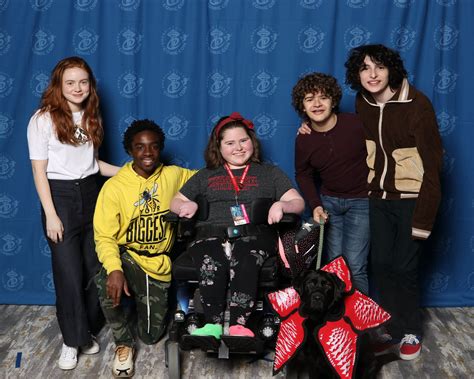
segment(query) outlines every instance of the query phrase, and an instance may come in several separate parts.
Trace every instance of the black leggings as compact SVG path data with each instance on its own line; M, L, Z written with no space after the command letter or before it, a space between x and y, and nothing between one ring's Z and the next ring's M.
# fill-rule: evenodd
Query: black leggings
M248 318L255 304L259 272L265 260L276 253L276 237L271 230L258 236L242 237L231 243L219 238L209 238L195 241L187 250L193 259L195 266L199 272L199 285L206 323L222 323L226 302L226 291L229 286L231 296L230 305L230 325L245 325ZM226 254L226 250L231 253L229 258Z

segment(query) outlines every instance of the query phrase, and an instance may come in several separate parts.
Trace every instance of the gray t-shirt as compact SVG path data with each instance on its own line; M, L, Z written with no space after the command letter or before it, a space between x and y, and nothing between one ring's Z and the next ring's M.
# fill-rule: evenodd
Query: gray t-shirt
M204 195L207 199L209 203L209 216L207 220L198 224L201 225L207 225L206 224L231 226L233 223L230 208L237 203L235 198L236 194L229 175L223 166L213 170L205 168L201 170L187 181L185 185L181 188L180 192L189 199L195 201L198 195ZM255 163L251 163L241 190L238 195L237 202L245 205L251 222L253 218L250 205L253 200L260 198L269 198L275 201L279 200L284 193L293 188L291 181L281 169L275 166L265 163L259 164ZM245 169L231 170L238 183Z

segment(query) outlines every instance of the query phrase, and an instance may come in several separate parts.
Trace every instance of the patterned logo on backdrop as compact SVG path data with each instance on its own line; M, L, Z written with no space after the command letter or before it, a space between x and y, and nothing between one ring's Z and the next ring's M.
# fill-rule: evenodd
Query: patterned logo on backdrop
M95 31L87 27L83 27L77 31L74 35L73 40L74 49L77 54L84 55L91 55L97 50L99 37Z
M19 201L18 201L12 197L4 193L0 193L0 218L11 218L15 217L18 211L18 209Z
M223 115L216 114L212 114L208 119L206 125L207 135L209 136L211 133L214 127Z
M175 70L172 70L165 75L162 80L162 87L166 96L172 98L177 98L182 96L186 93L188 81L190 80L181 73Z
M393 0L393 2L396 7L403 8L407 8L415 1L413 0Z
M132 11L136 10L139 6L140 4L140 0L119 0L119 8L125 11Z
M14 292L18 291L22 289L24 285L24 276L13 268L8 268L2 272L2 283L5 290L9 291Z
M45 236L43 234L40 239L39 244L40 253L45 256L48 257L52 256L51 255L51 251Z
M456 0L436 0L439 5L440 3L440 5L448 7L454 5L456 2Z
M208 7L213 10L220 10L226 8L228 4L229 0L208 0Z
M255 95L261 97L268 97L272 95L276 91L279 78L273 75L265 70L261 70L252 76L251 81L251 87Z
M8 32L2 29L0 29L0 55L4 55L9 51L11 44L12 37L8 33Z
M189 122L183 116L175 114L171 114L171 115L164 119L164 127L163 129L167 138L171 140L181 140L187 135Z
M458 40L459 30L453 26L449 24L445 24L435 29L434 36L434 40L435 46L439 49L443 51L448 51L453 49L457 44Z
M133 55L139 52L142 46L143 35L139 33L133 29L128 27L118 33L117 38L117 45L120 52L126 55Z
M98 0L76 0L74 6L77 10L82 11L89 11L95 8Z
M266 54L274 50L277 43L278 34L273 31L270 27L263 25L254 30L251 36L251 44L254 51L261 54Z
M300 0L300 4L303 8L310 9L315 9L320 7L322 3L322 0Z
M209 95L215 98L220 98L226 96L229 92L232 79L231 77L227 76L227 74L222 72L214 72L208 76L207 84L208 90Z
M52 4L53 2L53 0L30 0L30 3L33 9L39 11L43 12L48 10Z
M278 121L271 116L265 113L262 113L254 117L255 129L257 134L260 139L264 140L268 140L272 138L275 134L277 129Z
M444 174L447 175L451 174L453 170L454 166L455 158L450 156L445 152L443 156L443 167L442 169Z
M253 0L252 3L254 7L258 9L265 10L269 9L273 7L275 3L275 0Z
M182 157L180 156L173 156L170 161L171 164L174 165L185 168L189 168L190 163Z
M162 3L164 8L171 11L176 11L180 9L183 5L185 1L186 0L163 0L163 2Z
M15 168L16 162L11 159L5 155L4 154L0 154L0 179L8 179L12 177L15 172Z
M355 96L356 95L356 91L353 90L348 84L339 82L342 89L345 95L346 94L351 96Z
M14 125L14 120L6 114L0 113L0 138L6 138L8 137L12 134Z
M130 126L132 122L136 121L138 119L137 117L130 114L124 116L119 120L118 127L120 133L123 137L123 135L126 129Z
M319 28L310 26L310 27L304 29L299 32L298 36L298 40L299 46L301 50L307 53L313 53L318 51L323 47L325 37L325 33Z
M368 5L369 1L370 0L347 0L347 5L352 8L362 8Z
M54 47L55 35L43 28L42 28L33 34L33 43L32 52L37 55L47 55L52 51Z
M455 89L457 83L457 79L458 75L446 67L443 67L436 71L433 80L434 90L441 94L447 94L451 92Z
M400 26L392 30L391 35L391 41L393 46L398 50L404 52L408 50L413 46L415 41L416 33L413 29L404 26Z
M11 91L12 93L14 79L10 77L6 74L2 72L0 72L0 98L4 98L10 95Z
M187 42L188 35L184 33L180 29L176 27L172 27L163 32L161 39L162 47L165 52L171 55L176 55L182 52L187 45L186 40Z
M437 114L437 120L439 127L439 131L441 135L442 136L446 136L452 133L454 130L456 126L456 117L450 115L445 111L444 110Z
M49 82L49 74L44 71L39 71L35 73L34 73L30 81L30 86L32 93L35 97L41 97L43 93L47 87Z
M42 275L41 280L43 287L46 291L51 292L55 292L54 282L53 279L53 275L51 271L47 271Z
M228 49L230 45L231 35L224 28L212 27L209 32L208 39L208 44L210 52L214 54L221 54L225 53Z
M19 237L16 235L6 232L8 233L2 233L0 236L0 246L1 244L0 252L4 255L8 256L12 256L16 255L20 252L22 248L22 244L23 240Z
M9 1L10 0L0 0L0 12L4 10L8 7Z
M440 272L437 272L432 274L428 284L428 288L427 289L431 292L440 293L445 292L449 284L450 276L447 275Z
M131 71L126 71L119 76L118 81L118 88L122 96L126 98L132 98L137 97L142 90L144 79L138 76L135 72Z
M344 41L346 49L349 50L356 47L370 43L369 42L372 34L365 28L361 26L357 25L349 28L345 31L344 36Z

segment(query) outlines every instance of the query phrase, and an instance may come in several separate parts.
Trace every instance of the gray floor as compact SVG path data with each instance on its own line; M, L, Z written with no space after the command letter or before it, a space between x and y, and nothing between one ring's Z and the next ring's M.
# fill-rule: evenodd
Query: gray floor
M80 356L77 369L67 372L60 370L57 366L57 360L62 342L55 318L55 308L48 306L26 306L0 305L0 378L103 378L112 377L109 366L113 356L113 345L110 332L106 329L98 336L102 352L93 356ZM395 356L388 356L379 376L381 378L474 378L474 308L432 308L424 310L426 330L422 356L418 359L410 362L397 361ZM239 357L229 360L219 360L197 350L183 354L183 378L271 378L271 359L253 361L251 357ZM140 345L136 361L136 371L135 378L168 378L167 370L164 363L164 340L154 346Z

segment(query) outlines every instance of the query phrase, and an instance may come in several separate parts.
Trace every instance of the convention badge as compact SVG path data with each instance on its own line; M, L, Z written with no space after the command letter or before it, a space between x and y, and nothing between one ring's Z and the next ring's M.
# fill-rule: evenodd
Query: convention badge
M241 225L248 224L250 221L246 211L245 206L244 204L237 204L235 205L230 207L231 213L234 223L234 225Z

